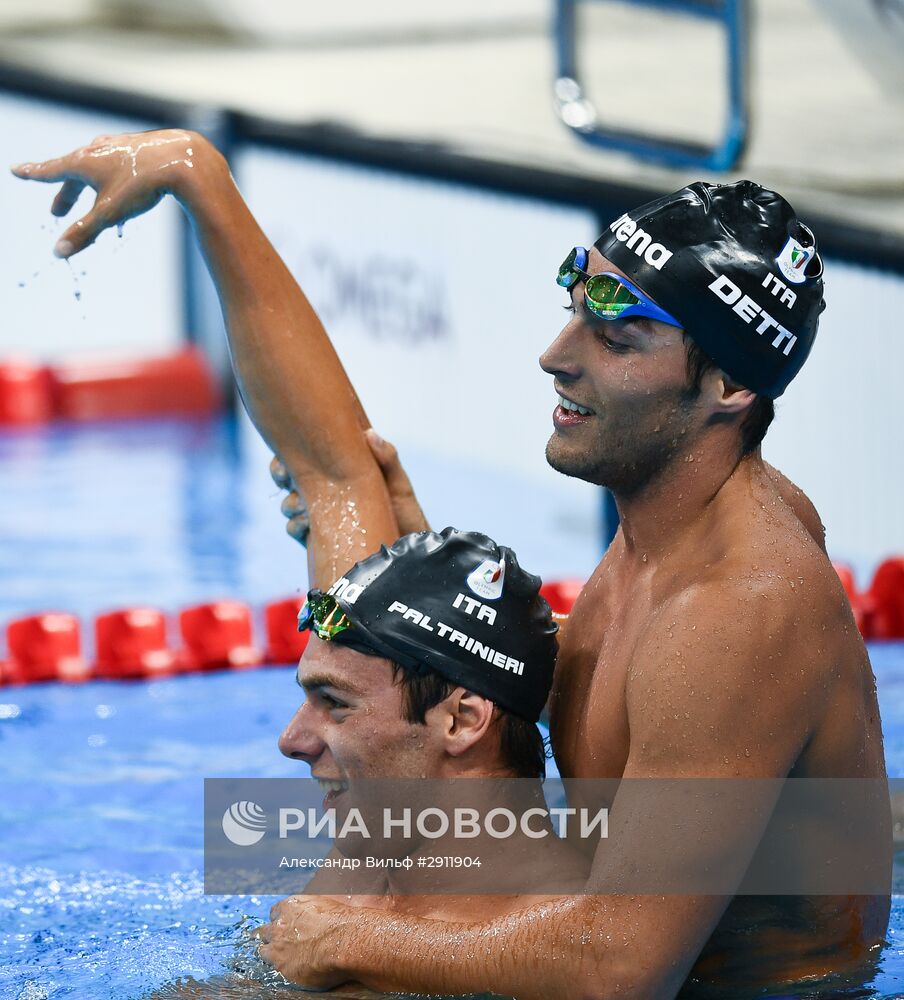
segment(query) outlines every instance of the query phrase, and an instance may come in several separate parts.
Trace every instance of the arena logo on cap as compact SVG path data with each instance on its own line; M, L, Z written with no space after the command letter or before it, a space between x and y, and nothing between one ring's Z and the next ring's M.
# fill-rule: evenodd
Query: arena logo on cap
M467 576L467 586L476 594L486 600L497 600L502 596L505 573L505 558L500 561L486 560Z
M806 271L807 266L816 254L815 247L805 248L793 238L789 238L784 248L776 258L776 263L783 276L789 281L795 284L802 284L807 280Z
M653 237L637 225L637 223L626 214L611 224L610 229L614 234L617 240L626 244L627 249L631 250L648 264L657 270L661 271L666 263L672 258L673 252L667 249L663 244L653 241Z
M343 599L346 604L353 605L365 588L360 584L353 584L344 577L340 577L327 591L328 595Z

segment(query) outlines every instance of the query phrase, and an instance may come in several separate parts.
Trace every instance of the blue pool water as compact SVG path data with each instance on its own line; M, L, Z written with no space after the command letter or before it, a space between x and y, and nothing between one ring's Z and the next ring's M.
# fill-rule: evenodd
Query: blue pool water
M300 697L290 668L274 667L230 674L192 675L151 682L0 687L0 999L142 997L179 976L207 977L223 973L252 926L265 919L273 898L205 897L202 891L202 795L205 776L293 777L307 769L280 756L275 739ZM67 430L0 438L0 462L6 487L0 497L0 620L41 608L77 611L87 619L103 609L132 602L155 604L169 610L213 596L237 596L259 604L304 588L303 558L283 536L276 492L260 468L245 468L230 424L217 422ZM879 685L890 774L904 777L904 645L877 645L870 650ZM904 997L904 897L897 897L880 972L863 996ZM262 982L260 996L275 995Z

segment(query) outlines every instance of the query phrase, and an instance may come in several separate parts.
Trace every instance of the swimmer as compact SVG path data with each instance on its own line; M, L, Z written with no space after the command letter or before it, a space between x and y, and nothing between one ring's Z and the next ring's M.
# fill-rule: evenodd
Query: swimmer
M452 815L450 796L462 795L461 805L483 812L507 807L515 816L545 805L540 781L545 773L545 748L536 723L550 690L556 654L556 626L539 592L540 580L521 569L514 553L483 535L450 530L409 534L345 571L329 592L310 591L299 625L312 633L296 674L306 697L279 739L282 753L307 765L326 790L341 827L352 805L367 814L368 788L358 793L363 778L437 779L425 795L424 807L441 807ZM554 901L584 886L590 864L555 832L548 819L531 820L532 837L519 830L504 839L481 837L463 843L452 838L406 837L401 844L365 841L366 855L411 859L413 868L380 869L367 876L323 869L308 888L328 902L328 893L348 906L435 920L498 919L524 906L526 891L535 903ZM182 996L242 996L257 981L222 975L204 983L179 982L154 993L155 998ZM492 602L492 622L477 616L483 604L459 598L476 566L501 566L503 583ZM522 668L516 673L449 640L453 628L482 641L502 644ZM279 958L283 943L279 933L283 904L278 904L260 933L264 959ZM429 860L464 854L481 859L479 869L423 868ZM449 628L430 630L400 602L407 601ZM401 785L393 811L412 806L411 780ZM341 856L354 857L361 849L352 837L336 842ZM447 779L483 779L471 793ZM337 992L363 996L362 986L345 982ZM377 785L383 808L394 786Z
M348 569L327 593L312 589L298 621L313 632L296 676L307 697L279 739L282 753L310 765L312 774L330 789L330 805L340 810L349 808L349 783L362 778L521 778L520 784L493 783L473 790L477 796L488 790L492 809L516 801L543 802L538 780L545 775L545 748L536 724L547 701L555 664L557 627L539 591L540 580L522 570L514 553L483 535L449 529L408 534ZM568 844L554 837L538 842L520 835L491 843L479 842L483 868L477 881L486 889L494 862L519 883L523 864L540 895L546 886L581 888L589 866ZM436 918L464 913L507 912L524 904L518 896L417 896L423 873L395 873L375 890L388 895L367 905ZM496 571L495 592L481 602L472 589L474 571ZM414 855L444 854L444 840L418 844ZM463 884L461 871L439 876L447 892ZM486 648L504 647L505 658ZM450 786L443 786L443 797L453 794Z
M813 236L781 197L745 180L732 185L695 184L616 219L592 248L570 252L557 278L569 295L570 320L540 360L559 396L546 458L558 471L611 489L620 514L619 532L563 627L550 707L553 747L562 776L594 778L884 778L884 755L874 679L847 601L825 552L820 521L806 497L763 461L760 445L781 395L809 355L823 304L822 264ZM839 896L621 895L608 892L614 873L630 871L638 837L611 836L595 857L585 895L521 909L502 918L442 922L301 896L283 905L269 945L288 979L324 988L353 979L375 988L437 993L494 993L521 998L673 997L697 987L737 997L771 985L852 971L875 955L888 922L888 892ZM86 182L99 191L96 208L64 234L60 253L66 257L88 245L101 230L150 207L164 193L174 193L194 220L228 315L237 301L258 326L239 367L250 411L268 382L283 380L267 438L297 484L306 449L275 443L300 422L287 341L298 332L297 288L247 213L218 154L196 134L165 133L99 141L61 160L16 168L18 176L65 183L55 208L62 214ZM728 825L696 830L674 846L718 867L729 857L741 876L767 827ZM340 417L351 439L331 438L343 477L364 476L383 505L391 502L363 429ZM624 779L612 807L627 828L644 835L662 824L655 802L629 799ZM891 830L887 797L864 817L873 830L867 853L890 866ZM843 823L831 816L824 831L844 841ZM338 398L326 393L327 433ZM305 362L328 351L319 337ZM321 499L305 493L313 518Z
M510 807L513 813L542 804L546 749L536 724L549 696L557 647L555 625L536 578L521 569L515 553L482 535L456 531L430 532L403 473L386 482L372 457L370 472L348 461L344 442L353 440L360 454L387 448L372 431L313 310L286 272L263 303L252 288L232 288L229 255L219 252L213 227L201 230L212 271L221 289L230 347L242 394L260 431L281 456L310 504L306 533L311 582L303 625L314 632L298 667L297 680L307 696L279 739L281 752L310 766L312 775L325 784L343 783L347 790L330 792L330 806L341 812L349 783L362 778L523 779L476 790L466 803L473 807L491 790L490 808ZM430 894L424 894L425 870L380 870L364 892L360 875L343 903L432 919L471 920L502 916L523 906L526 891L536 903L582 887L590 865L569 843L556 836L550 822L533 817L530 838L519 827L511 838L470 840L468 853L481 857L480 880L472 895L463 891L461 869L430 869ZM108 219L153 206L164 174L147 163L173 160L171 137L102 137L74 158L81 163L80 178L99 187L98 203L108 205ZM154 996L242 995L247 984L234 976L170 984ZM468 580L483 565L495 565L502 575L491 605L481 603ZM419 860L462 852L449 839L412 839L404 849ZM123 176L122 164L133 161L131 139L150 187L121 191L136 175ZM402 597L444 623L445 630L430 631L398 604ZM272 251L260 231L248 246L272 269ZM319 873L311 890L340 892L348 887ZM349 557L389 539L395 542L347 569ZM64 213L81 180L65 186L53 209ZM263 930L264 956L271 947L270 929L279 927L279 907ZM493 656L450 640L466 633ZM288 424L275 407L295 408ZM111 191L118 193L123 211L113 211ZM265 355L274 374L257 371ZM285 373L298 400L288 401ZM494 879L501 891L490 894L485 887ZM183 165L193 154L181 145ZM250 219L234 209L229 218Z

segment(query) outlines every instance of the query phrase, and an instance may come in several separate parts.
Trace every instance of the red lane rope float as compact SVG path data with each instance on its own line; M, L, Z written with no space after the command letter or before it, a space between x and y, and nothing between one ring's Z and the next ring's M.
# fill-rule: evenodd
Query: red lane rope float
M4 678L7 683L26 683L51 680L79 682L89 679L92 673L91 665L81 655L80 625L77 618L70 614L52 612L33 615L10 622L7 629L7 644L9 659L4 671Z
M8 659L0 662L0 685L23 684L46 681L76 682L92 679L109 680L150 679L188 672L256 667L265 663L295 665L305 647L309 633L297 633L296 618L303 601L296 597L271 603L264 608L267 633L266 654L253 643L251 607L236 600L213 601L185 609L177 616L182 647L175 650L168 641L168 616L161 610L145 607L124 608L104 613L95 618L96 661L93 665L83 657L79 622L75 616L54 611L13 620L6 627Z
M293 598L268 604L265 609L265 619L268 641L266 658L269 662L280 663L296 663L301 656L307 644L309 631L299 632L297 628L297 616L304 602L303 598Z
M547 582L541 588L540 594L547 600L554 614L566 615L570 614L574 604L586 581L574 579Z
M132 360L71 361L51 367L50 374L55 413L61 418L78 421L131 418L167 415L201 416L214 413L221 403L213 375L204 355L198 349L190 348L166 357Z
M266 628L265 651L254 644L251 606L237 600L219 600L184 609L177 617L183 647L173 650L167 639L167 616L163 611L145 607L119 609L101 614L95 620L96 664L89 664L82 654L79 622L75 616L60 612L47 612L16 619L7 625L8 660L0 663L0 685L50 681L78 682L89 679L146 679L184 672L250 668L264 664L295 664L303 652L310 633L297 633L296 618L304 599L294 597L266 604L263 615ZM858 625L865 638L904 640L904 556L882 562L867 593L858 591L851 568L841 563L833 563L853 608ZM556 613L569 614L585 582L573 579L547 582L541 592Z
M96 655L95 676L106 679L148 678L173 674L182 669L184 658L167 646L167 616L160 610L148 608L133 608L109 612L97 617L95 621Z
M872 619L870 611L870 602L867 597L857 589L853 570L846 564L833 561L832 565L838 575L851 606L857 627L863 637L872 638Z
M30 426L44 424L54 416L50 374L47 368L34 365L26 361L10 360L0 363L0 426Z
M870 613L872 636L877 639L904 640L904 557L897 557L884 561L875 573L871 586L867 594L870 604Z
M239 601L225 600L196 606L182 611L179 616L180 629L187 653L187 669L203 670L222 668L242 668L260 665L264 658L262 651L253 645L251 608Z
M15 359L0 363L0 426L25 426L42 424L56 418L79 422L164 416L210 416L220 408L222 400L213 371L203 353L194 347L166 356L136 359L107 358L64 361L46 368Z

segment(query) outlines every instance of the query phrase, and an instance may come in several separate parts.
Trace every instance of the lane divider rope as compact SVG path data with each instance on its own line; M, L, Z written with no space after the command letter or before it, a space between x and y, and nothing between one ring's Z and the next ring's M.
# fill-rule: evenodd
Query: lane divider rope
M165 612L151 607L130 607L98 614L93 621L96 654L92 663L83 655L80 622L76 615L63 612L44 612L11 620L6 627L7 659L0 662L0 685L23 684L45 681L81 682L93 679L110 680L146 679L190 672L247 669L263 665L296 664L304 650L310 633L298 633L295 623L304 598L298 596L268 603L264 607L265 643L256 646L253 633L254 614L249 604L233 599L212 601L185 608L176 616L181 644L175 647L169 643L170 622ZM858 591L851 567L833 562L861 634L868 640L904 640L904 557L894 557L880 564L867 591ZM567 579L546 583L541 591L555 613L569 614L584 584L583 580Z

